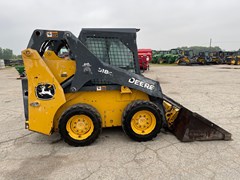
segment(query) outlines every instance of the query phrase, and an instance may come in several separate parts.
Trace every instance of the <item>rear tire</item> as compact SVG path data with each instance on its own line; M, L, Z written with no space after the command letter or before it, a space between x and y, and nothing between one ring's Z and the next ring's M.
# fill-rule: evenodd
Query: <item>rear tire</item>
M94 142L98 137L101 131L101 119L100 115L97 110L93 107L89 105L85 104L76 104L78 105L74 105L66 110L61 117L59 123L59 132L63 140L67 143L72 146L83 146L88 145Z
M160 131L162 127L162 115L160 110L159 107L152 102L149 101L137 100L128 105L125 109L123 114L122 121L122 127L126 135L127 135L132 139L139 142L143 141L147 141L151 140L157 136L157 135Z

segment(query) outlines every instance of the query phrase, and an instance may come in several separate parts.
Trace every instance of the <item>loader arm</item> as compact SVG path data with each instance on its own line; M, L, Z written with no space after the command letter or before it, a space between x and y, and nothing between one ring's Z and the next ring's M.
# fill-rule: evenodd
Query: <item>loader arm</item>
M29 43L28 48L37 50L40 55L43 55L45 42L53 40L62 41L66 41L72 54L72 58L76 61L76 72L73 78L69 79L68 85L71 83L70 92L76 92L80 90L87 82L98 79L100 80L109 81L112 83L129 87L138 90L142 91L146 93L151 96L162 99L163 97L161 88L158 82L140 75L127 71L117 67L112 66L99 60L95 55L91 53L85 45L76 37L70 32L66 31L55 31L39 30L35 30Z
M104 81L110 81L110 82L125 86L142 91L153 97L157 97L162 99L162 92L160 87L159 82L150 79L145 77L122 69L117 67L114 67L108 64L101 61L94 55L89 51L85 45L72 34L69 36L67 36L67 41L76 61L77 70L74 76L72 84L70 89L72 92L79 91L87 82L91 80L100 79Z

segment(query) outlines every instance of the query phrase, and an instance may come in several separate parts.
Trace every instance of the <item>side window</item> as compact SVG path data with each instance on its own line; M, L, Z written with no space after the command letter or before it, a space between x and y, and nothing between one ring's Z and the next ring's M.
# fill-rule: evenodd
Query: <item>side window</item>
M135 67L133 54L129 48L122 43L119 39L115 38L92 37L91 37L87 37L86 44L86 45L91 52L102 61L116 67L122 68L135 73Z
M103 38L94 38L91 37L87 38L86 44L88 49L96 56L102 61L108 63L109 65L109 60L107 50L107 43L105 39Z
M117 39L111 39L110 42L109 54L110 62L111 65L118 67L134 72L134 61L132 52L119 40Z

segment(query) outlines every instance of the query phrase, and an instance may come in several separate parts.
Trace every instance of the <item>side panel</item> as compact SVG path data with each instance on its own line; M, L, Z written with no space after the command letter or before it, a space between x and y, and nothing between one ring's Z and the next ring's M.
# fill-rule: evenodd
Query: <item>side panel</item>
M102 127L106 127L121 126L122 114L126 106L131 102L135 100L149 100L149 98L147 94L140 91L135 90L131 90L131 92L129 93L124 93L119 90L113 90L109 91L83 91L75 93L70 93L66 94L66 96L67 102L60 108L55 117L54 122L54 128L56 132L58 128L58 122L60 117L64 111L74 104L83 103L89 104L97 109L101 116L102 122Z
M52 51L49 50L44 53L44 60L48 67L51 71L55 77L58 81L60 83L64 82L66 80L70 77L74 75L76 70L76 62L70 59L64 59L59 57Z
M57 80L51 72L45 63L36 51L28 49L23 51L22 50L22 55L27 76L28 82L28 118L26 121L26 126L30 130L39 132L47 135L51 134L52 129L53 125L53 119L57 110L60 106L66 102L63 90Z

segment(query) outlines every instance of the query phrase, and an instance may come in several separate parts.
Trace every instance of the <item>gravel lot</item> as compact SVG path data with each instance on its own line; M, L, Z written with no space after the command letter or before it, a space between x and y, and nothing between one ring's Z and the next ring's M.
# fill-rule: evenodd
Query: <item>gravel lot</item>
M122 179L195 179L240 179L240 66L219 65L215 66L194 66L190 67L182 66L156 66L151 65L150 70L145 75L160 82L163 92L178 102L192 110L197 112L232 133L233 141L218 141L183 143L179 142L176 137L169 133L161 133L153 141L141 143L131 141L123 132L120 128L104 129L98 140L90 146L77 148L69 146L60 140L59 134L55 134L50 137L29 131L24 129L24 123L23 106L21 92L21 81L16 79L18 72L13 68L0 69L0 175L0 179Z

